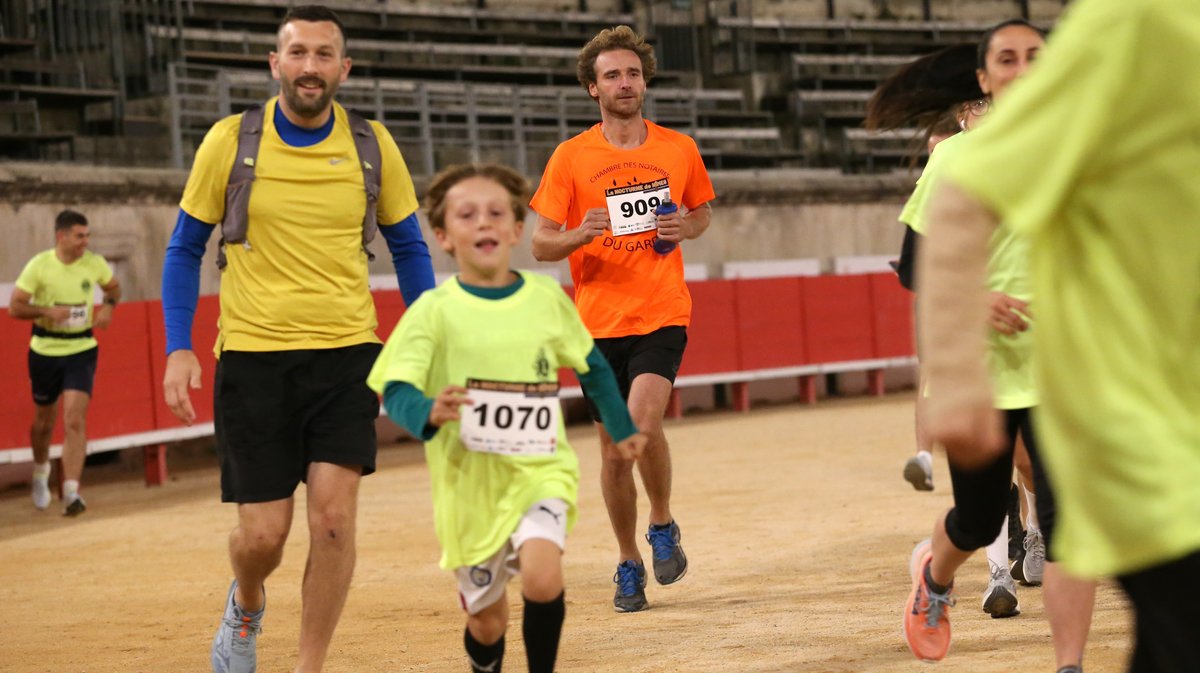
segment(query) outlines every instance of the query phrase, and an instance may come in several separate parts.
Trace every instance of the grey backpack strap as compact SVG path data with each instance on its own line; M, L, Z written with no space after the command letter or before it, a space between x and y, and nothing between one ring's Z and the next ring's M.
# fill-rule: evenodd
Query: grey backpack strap
M353 111L347 110L347 115L363 175L364 188L366 193L366 208L364 213L362 237L363 250L367 253L369 260L373 260L374 256L366 246L375 238L378 229L377 214L378 202L381 191L381 151L378 140L373 129L367 120Z
M253 105L243 112L240 122L235 160L230 173L226 189L224 215L221 225L222 237L218 247L217 266L223 270L227 263L224 249L225 243L242 244L249 248L247 239L248 217L248 209L252 184L255 178L255 167L261 141L264 111L262 105Z

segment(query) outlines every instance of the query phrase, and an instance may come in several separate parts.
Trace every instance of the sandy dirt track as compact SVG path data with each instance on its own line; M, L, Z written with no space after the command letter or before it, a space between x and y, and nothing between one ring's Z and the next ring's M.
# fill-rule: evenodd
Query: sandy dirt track
M650 611L622 616L611 611L615 549L599 489L597 440L586 425L570 429L583 469L579 523L569 540L565 559L568 613L559 662L560 671L900 672L934 670L912 658L901 638L900 615L909 587L907 564L912 544L929 534L935 515L950 505L949 482L942 457L936 458L935 493L916 493L899 475L911 445L911 393L884 398L825 401L814 407L774 406L742 414L714 412L667 423L676 469L673 508L692 567L677 585L648 587ZM235 508L219 503L217 470L213 464L177 472L165 488L144 489L137 473L128 473L85 488L91 509L78 520L61 519L57 500L49 512L36 512L23 489L0 495L0 671L7 673L71 673L207 671L208 648L230 579L225 540L235 521ZM461 646L463 621L451 575L438 570L427 475L417 443L382 449L379 473L364 480L360 499L358 565L350 596L325 669L332 673L468 670ZM1039 589L1020 588L1021 617L993 621L979 609L987 565L979 552L958 576L958 607L953 611L954 645L941 670L983 672L1054 671L1053 654ZM299 587L307 545L307 527L298 515L282 566L268 582L268 611L259 645L259 672L291 671L298 629ZM1102 585L1086 662L1088 673L1123 672L1130 641L1130 613L1118 590ZM519 583L508 587L514 609L504 670L525 671L520 634Z

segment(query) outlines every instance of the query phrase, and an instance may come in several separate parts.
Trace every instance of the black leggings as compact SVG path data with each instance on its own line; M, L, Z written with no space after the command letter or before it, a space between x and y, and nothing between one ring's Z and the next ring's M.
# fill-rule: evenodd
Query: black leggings
M1119 576L1120 583L1134 605L1136 616L1136 642L1129 669L1129 673L1194 673L1200 670L1200 618L1196 609L1200 604L1200 552L1195 552L1184 558L1132 574Z
M948 536L953 545L962 551L975 551L993 542L999 534L1006 514L1012 479L1013 457L1018 433L1023 440L1032 461L1036 499L1036 509L1043 537L1049 550L1056 513L1054 497L1038 454L1037 443L1034 431L1032 408L1005 410L1004 417L1007 445L990 464L975 470L966 470L956 467L952 459L949 465L955 504L947 515L945 524Z

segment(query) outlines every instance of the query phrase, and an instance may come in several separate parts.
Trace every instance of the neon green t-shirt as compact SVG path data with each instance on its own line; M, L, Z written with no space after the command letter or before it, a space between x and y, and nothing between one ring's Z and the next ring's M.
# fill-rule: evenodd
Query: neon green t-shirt
M366 201L362 174L345 109L334 103L334 126L329 136L313 146L291 147L281 139L274 125L275 98L264 106L262 137L249 206L248 246L226 246L228 264L221 277L218 355L222 350L265 351L333 348L378 341L374 331L378 323L368 284L367 256L362 249L362 223ZM226 187L235 157L241 114L220 120L211 128L197 152L180 206L187 213L206 223L223 221ZM409 171L390 133L379 123L371 122L381 149L381 192L378 203L378 222L392 224L415 212L418 206Z
M1071 572L1091 576L1128 573L1165 563L1200 549L1200 281L1200 67L1200 5L1195 0L1079 0L1073 3L1033 69L1017 84L990 121L970 136L960 157L947 167L947 178L987 204L1001 219L1030 237L1038 321L1035 342L1038 381L1042 399L1038 424L1042 450L1060 509L1054 551Z
M388 382L405 381L434 398L448 385L467 385L468 380L482 381L491 389L509 387L502 384L523 384L557 391L558 369L565 366L585 374L589 369L585 359L595 345L569 298L554 279L534 274L522 274L526 283L511 296L497 300L480 298L465 291L455 277L421 296L403 316L368 376L368 386L382 394ZM505 544L528 508L541 499L558 498L569 504L568 531L575 521L579 473L577 458L567 440L560 413L556 425L545 425L545 437L555 446L550 454L508 455L469 450L460 436L460 426L481 413L504 426L506 418L493 402L491 412L480 411L482 398L475 398L476 405L460 409L465 420L446 423L426 445L426 458L430 469L436 531L443 550L440 566L447 569L477 564L489 558ZM540 417L515 404L506 420L513 429L524 423L532 435ZM556 393L549 402L558 405Z
M36 324L52 332L73 333L84 332L92 327L94 292L96 286L108 284L114 275L104 257L86 250L79 259L70 264L65 264L58 259L54 248L37 254L27 263L15 283L15 287L32 295L31 304L42 307L57 306L73 306L72 317L64 324L53 324L46 320L38 320ZM30 343L31 350L41 355L60 357L81 353L97 346L95 338L60 338L33 336Z
M1031 325L1031 329L1009 336L989 329L987 359L993 386L994 405L998 409L1022 409L1036 406L1038 402L1033 366L1033 328L1029 316L1024 316ZM989 252L987 286L990 291L1001 292L1028 303L1032 295L1029 274L1029 254L1027 241L1008 226L1000 226L989 240ZM936 186L944 177L946 166L963 153L963 141L968 134L959 133L944 140L937 145L901 214L900 221L922 235L928 227L930 197Z

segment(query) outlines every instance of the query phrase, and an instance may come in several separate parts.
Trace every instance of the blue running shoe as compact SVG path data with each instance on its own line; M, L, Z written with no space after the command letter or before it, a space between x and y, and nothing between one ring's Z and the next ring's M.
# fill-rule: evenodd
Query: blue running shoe
M236 579L230 587L222 620L212 645L211 654L212 669L214 673L254 673L256 669L256 637L261 631L261 621L264 610L249 614L236 605L234 597L237 584Z
M618 565L613 580L617 587L614 598L614 610L621 613L642 611L648 608L648 604L644 590L646 583L646 573L643 563L631 560L627 560Z
M687 573L687 558L679 543L681 539L680 529L674 520L664 526L651 525L646 537L652 548L653 554L653 565L656 581L662 585L672 584L680 579Z

